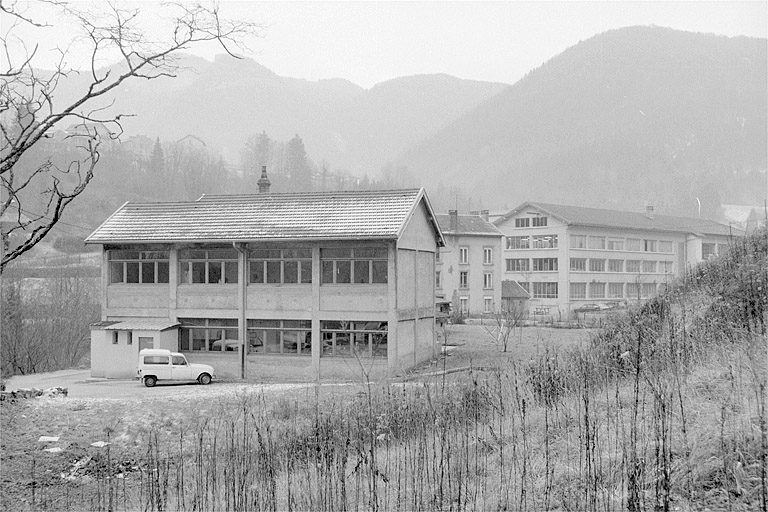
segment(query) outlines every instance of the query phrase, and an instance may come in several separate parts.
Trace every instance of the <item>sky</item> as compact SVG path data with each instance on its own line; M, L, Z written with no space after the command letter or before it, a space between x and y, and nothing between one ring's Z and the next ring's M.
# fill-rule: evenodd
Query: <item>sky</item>
M245 54L280 75L311 80L342 78L366 88L396 77L420 74L445 73L464 79L513 83L525 74L576 43L608 30L635 25L655 25L689 31L765 38L768 25L768 2L693 1L523 2L362 2L261 2L226 0L219 3L222 16L253 21L262 25L259 37L244 41L252 52ZM77 33L74 26L63 23L51 8L19 2L31 18L46 20L50 26L38 29L20 25L13 26L7 16L0 19L0 29L5 37L9 29L30 48L37 41L40 45L35 62L38 67L50 67L58 53L55 48L69 47L68 63L81 68L90 55L77 45L67 46ZM156 1L120 1L117 5L140 10L140 22L149 34L163 35L161 22L164 12ZM192 52L211 60L221 51L220 47L209 45L195 48ZM97 3L74 0L73 5L85 9L99 9Z

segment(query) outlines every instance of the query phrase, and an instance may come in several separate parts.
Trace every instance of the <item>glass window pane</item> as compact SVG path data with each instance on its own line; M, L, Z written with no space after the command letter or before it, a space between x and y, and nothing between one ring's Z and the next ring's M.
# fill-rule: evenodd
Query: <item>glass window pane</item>
M357 258L387 258L387 247L380 247L378 248L358 248L354 249L354 256Z
M222 262L208 262L208 283L213 284L218 284L222 282Z
M205 262L192 262L192 283L205 283L205 266L206 268Z
M334 356L348 356L352 354L350 344L350 333L336 333Z
M122 283L124 278L123 274L124 264L123 262L110 262L110 283Z
M223 338L223 331L220 329L208 329L208 351L222 351L224 343L221 341Z
M157 283L169 283L169 263L166 261L157 262Z
M264 268L265 262L260 260L258 260L249 262L250 277L249 280L250 283L264 283Z
M139 251L118 250L114 250L109 252L109 260L139 260Z
M384 261L372 261L373 271L373 283L388 283L388 263L385 259Z
M336 283L350 283L351 275L351 261L337 260L336 263Z
M139 262L126 262L126 283L139 283Z
M368 283L370 279L369 272L369 260L361 261L357 260L359 261L354 261L354 283Z
M299 261L285 261L284 266L284 283L298 283L298 275Z
M238 283L238 262L234 261L229 261L224 263L225 271L225 283L232 284Z
M322 284L329 284L334 282L333 261L322 261Z
M155 283L155 262L141 262L141 283Z
M312 283L312 264L311 260L304 260L300 262L301 283Z
M208 250L208 259L215 260L238 260L238 252L234 249L217 249L215 250Z
M281 331L277 330L263 330L264 338L263 337L264 344L264 352L269 353L280 353L280 335Z
M248 320L248 328L280 328L280 320Z
M192 343L192 350L198 351L205 350L206 346L206 329L191 329Z
M278 261L267 261L267 273L266 275L267 279L267 283L281 283L281 263L278 259Z
M325 248L321 250L321 259L346 258L351 258L352 252L350 248Z

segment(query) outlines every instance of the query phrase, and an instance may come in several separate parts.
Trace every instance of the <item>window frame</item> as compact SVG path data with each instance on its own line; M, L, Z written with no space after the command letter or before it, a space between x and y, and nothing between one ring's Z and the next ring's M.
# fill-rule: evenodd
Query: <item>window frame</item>
M574 258L570 258L570 263L569 267L570 271L579 272L586 272L587 266L587 258Z
M459 249L459 264L468 264L469 247L467 246L460 246Z
M253 248L248 251L247 266L248 285L312 285L312 249L308 247L285 247L283 248ZM296 281L286 281L286 265L296 263ZM270 263L277 264L279 271L279 281L270 281ZM261 272L259 275L257 267L261 264ZM253 279L261 274L262 280ZM293 256L290 252L297 253Z
M483 264L486 265L493 265L493 247L488 246L484 246L486 247L483 247Z
M532 258L532 272L557 272L559 268L558 258L553 258Z
M530 250L531 246L530 236L526 235L527 236L510 236L506 237L506 250Z
M387 246L363 246L359 247L320 247L320 285L387 285L389 277L389 252ZM359 268L363 262L367 262L366 266L368 275L365 281L359 281L360 276L358 276ZM338 280L347 270L342 267L348 266L349 280ZM349 256L334 255L332 251L348 251ZM331 280L327 280L328 276L327 269L330 269ZM374 251L371 255L366 254L366 251Z
M491 272L484 272L483 275L483 289L486 290L492 290L493 288L493 273Z
M533 282L532 290L532 298L537 299L558 298L558 282Z
M271 319L257 319L251 318L246 321L247 350L248 354L272 356L282 356L291 355L307 357L311 356L312 336L311 320ZM276 333L279 350L275 351L267 350L269 338L269 333ZM291 341L295 342L296 347L292 350L285 348ZM277 325L257 325L258 322L269 324L277 323ZM260 344L254 343L254 338L262 343ZM262 346L262 350L257 350L258 346ZM263 337L258 336L261 331ZM294 339L288 341L289 337Z
M320 328L321 357L329 358L366 357L374 359L378 357L386 358L388 354L388 321L350 321L322 320ZM337 353L339 335L348 337L349 353ZM360 353L354 349L358 344L356 339L362 335L367 347L367 353ZM374 324L379 324L379 329L366 328ZM338 328L328 325L332 323L340 323ZM360 324L364 328L357 328ZM383 350L378 349L383 346ZM344 326L352 326L351 328Z
M215 248L191 248L178 250L178 285L239 285L239 254L237 250L230 247L226 248L219 247ZM203 282L195 281L198 266L203 264ZM217 264L221 264L218 270L219 276L218 282L211 282L213 270ZM210 254L217 252L230 253L229 257L218 257ZM193 256L194 253L204 253L204 258ZM234 275L228 272L232 265L235 269ZM232 276L236 277L234 282L227 280Z
M460 271L459 274L459 288L462 289L468 289L469 287L469 271Z
M140 285L155 284L169 284L170 280L170 250L162 250L123 249L110 249L107 256L108 260L109 276L109 285L120 284ZM136 265L136 281L128 281L129 274L128 270L130 265ZM149 282L145 282L145 268L149 268L151 264L153 281ZM119 268L120 280L115 280L116 269ZM126 253L135 253L136 257L132 258L126 257ZM152 255L161 255L164 257L148 257ZM163 274L166 280L159 280ZM164 269L163 273L160 269Z
M506 268L506 272L516 273L525 272L530 272L531 267L529 258L506 258L505 261ZM525 265L517 265L523 263Z

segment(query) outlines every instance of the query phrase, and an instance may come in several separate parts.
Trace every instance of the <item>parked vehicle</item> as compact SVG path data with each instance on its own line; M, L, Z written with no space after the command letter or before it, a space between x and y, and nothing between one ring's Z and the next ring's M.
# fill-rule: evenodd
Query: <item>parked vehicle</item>
M154 387L158 380L169 381L196 381L204 385L209 384L215 376L213 367L205 364L188 363L185 356L180 353L175 353L165 349L144 349L139 352L138 372L138 379L143 381L146 387Z
M444 325L449 319L451 314L452 305L450 301L438 300L435 304L435 320L437 325L440 326Z
M600 311L601 309L599 304L593 303L587 303L589 304L584 304L573 310L576 312L593 312Z

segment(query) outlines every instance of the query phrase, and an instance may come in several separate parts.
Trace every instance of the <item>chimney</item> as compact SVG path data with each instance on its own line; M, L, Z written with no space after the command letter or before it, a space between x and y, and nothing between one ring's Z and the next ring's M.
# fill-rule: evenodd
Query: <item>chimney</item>
M450 220L449 225L449 231L453 231L454 232L458 231L458 211L456 210L449 210L449 216Z
M262 194L269 193L271 183L267 176L267 169L266 165L262 165L262 171L261 176L257 183L259 187L259 193Z
M489 222L489 210L485 209L487 210L481 210L480 213L481 218L486 222Z
M654 206L652 205L646 204L645 209L645 214L649 219L653 219L654 217Z

